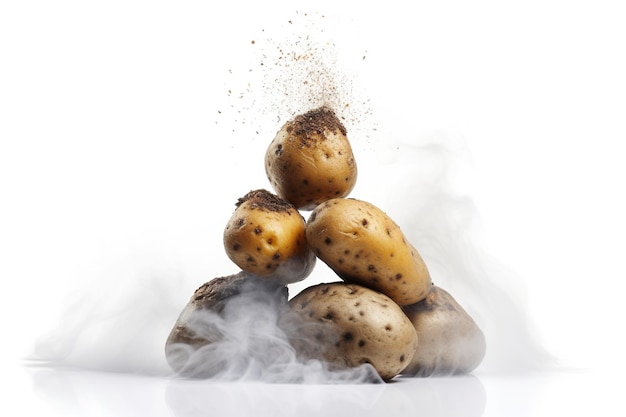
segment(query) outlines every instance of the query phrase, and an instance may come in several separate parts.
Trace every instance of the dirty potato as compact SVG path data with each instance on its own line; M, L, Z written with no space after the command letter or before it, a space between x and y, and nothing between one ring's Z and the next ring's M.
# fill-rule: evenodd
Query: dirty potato
M254 275L286 284L302 280L310 274L316 262L316 257L307 243L305 230L306 226L305 220L293 205L263 189L251 191L238 200L235 210L225 228L223 239L225 251L230 259L243 270Z
M355 185L357 176L357 167L345 128L332 110L326 107L322 107L298 116L284 124L266 150L265 167L268 178L277 195L292 203L298 209L311 210L320 203L331 198L347 196Z
M288 288L274 282L259 279L242 271L236 274L212 279L196 289L176 321L167 338L165 345L166 360L173 371L182 375L193 377L213 377L229 370L228 359L224 355L236 355L233 351L224 352L224 348L212 351L212 347L217 345L231 333L237 334L243 330L231 327L236 321L232 319L233 314L248 314L258 316L258 311L254 311L250 306L252 301L261 306L264 311L272 313L277 317L286 306L288 298ZM257 351L266 356L266 352L253 346L250 350L253 356ZM241 311L241 304L249 309Z
M340 282L313 285L289 300L289 310L281 319L279 324L284 330L299 356L305 359L318 359L337 369L352 368L367 363L371 364L383 380L391 379L400 373L411 360L417 346L418 340L414 327L397 304L383 294L359 285Z
M318 257L335 271L344 281L357 283L384 293L400 305L407 305L415 303L425 298L431 286L430 274L418 251L408 242L398 225L389 218L382 210L370 203L355 199L336 198L322 203L312 212L307 221L306 236L309 243Z
M485 354L486 346L484 334L472 318L449 293L434 285L425 300L402 308L413 324L419 337L420 343L410 363L403 372L404 375L415 376L445 375L469 373L480 364Z

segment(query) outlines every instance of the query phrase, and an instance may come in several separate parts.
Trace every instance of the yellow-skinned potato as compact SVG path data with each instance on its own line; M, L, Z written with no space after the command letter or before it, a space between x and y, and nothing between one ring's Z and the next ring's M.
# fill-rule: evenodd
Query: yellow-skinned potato
M290 202L298 209L311 210L320 203L331 198L347 196L356 184L357 168L351 146L346 135L346 129L331 109L322 107L298 116L286 123L278 132L266 151L265 160L266 173L271 184L278 196Z
M385 295L362 286L343 282L335 282L315 285L304 290L289 301L289 309L278 323L282 327L300 358L321 360L334 369L353 368L366 363L370 363L384 381L391 379L400 373L410 361L418 343L417 335L411 323L398 305Z
M244 271L259 277L271 279L284 284L296 282L304 279L310 274L317 260L306 240L306 224L304 219L294 206L265 190L254 190L239 199L236 209L225 227L223 240L226 253L231 260Z
M434 285L425 300L413 305L402 307L405 313L414 325L420 341L412 360L402 374L411 376L422 376L469 373L481 363L486 351L486 344L484 334L469 315L448 292Z
M324 202L313 210L307 222L306 231L307 240L317 256L337 273L344 281L357 283L384 293L400 305L407 305L415 303L425 298L432 284L429 272L423 260L416 249L408 242L397 224L390 219L382 210L370 203L361 200L337 198Z

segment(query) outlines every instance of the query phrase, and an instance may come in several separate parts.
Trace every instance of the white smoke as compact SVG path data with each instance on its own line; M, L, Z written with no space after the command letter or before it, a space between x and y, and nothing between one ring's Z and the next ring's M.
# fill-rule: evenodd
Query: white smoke
M359 169L359 179L351 196L371 202L388 213L424 257L436 284L450 292L478 323L487 336L487 357L477 372L523 370L544 363L544 353L532 336L521 300L512 296L511 288L517 289L520 279L482 250L480 219L471 197L471 157L461 135L444 130L426 134L393 110L376 108L365 95L366 87L341 70L370 70L366 47L351 51L349 58L336 52L349 50L330 41L334 33L322 31L330 16L299 14L283 26L250 35L247 52L256 51L253 60L223 73L225 100L216 112L215 126L205 133L212 146L186 143L192 150L181 156L162 149L163 160L148 167L158 185L149 184L169 197L151 200L160 203L180 197L189 207L172 204L162 211L140 202L133 187L126 190L137 218L152 222L155 229L179 215L183 227L161 238L177 240L175 254L167 252L174 246L157 241L153 255L129 261L110 260L85 272L83 290L71 292L69 305L55 329L38 343L34 359L55 367L152 375L172 375L164 356L163 347L168 334L193 290L207 280L233 272L233 266L226 260L221 243L221 231L232 211L236 199L251 189L270 187L263 174L263 152L286 117L322 103L308 101L306 95L319 94L325 104L334 105L346 124ZM251 317L234 315L233 323L221 323L224 327L250 329L209 350L225 348L218 356L232 361L232 372L220 376L225 380L257 378L274 382L363 380L367 372L348 375L329 374L322 364L299 364L274 326L272 313L261 309ZM249 335L264 339L267 349L281 351L281 362L292 366L288 378L259 365L259 360L244 359ZM320 262L310 278L289 287L292 296L307 286L336 279ZM161 170L170 157L186 169L180 172ZM234 348L242 354L229 356ZM147 184L143 177L136 187ZM170 265L162 258L175 259Z

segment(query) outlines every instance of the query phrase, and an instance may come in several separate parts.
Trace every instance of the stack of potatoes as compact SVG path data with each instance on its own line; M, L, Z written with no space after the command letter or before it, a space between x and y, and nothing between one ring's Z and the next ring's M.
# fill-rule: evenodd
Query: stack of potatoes
M230 259L242 270L238 274L211 280L196 291L176 322L166 342L166 358L176 372L198 375L194 370L203 365L190 360L195 350L218 340L223 335L200 331L190 324L205 312L221 314L229 300L244 293L270 294L279 317L277 324L301 360L320 360L331 369L348 369L369 363L383 380L390 380L398 375L416 376L469 373L479 365L485 355L485 338L478 326L450 294L433 284L426 264L395 222L372 203L348 197L357 180L357 166L345 128L330 108L322 107L297 116L282 127L268 147L265 157L265 169L275 194L265 190L252 190L237 201L235 210L224 231L224 248ZM313 270L318 258L337 274L330 282L311 286L289 299L286 285L306 279ZM302 216L302 211L310 212L307 220Z

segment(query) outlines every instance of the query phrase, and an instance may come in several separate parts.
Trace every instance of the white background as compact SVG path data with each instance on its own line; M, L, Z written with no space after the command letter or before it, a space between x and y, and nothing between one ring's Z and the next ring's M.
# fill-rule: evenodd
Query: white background
M412 180L403 174L404 158L441 139L453 149L451 180L480 227L471 236L483 255L502 268L502 283L544 347L567 366L605 370L623 369L623 314L625 222L623 144L626 139L626 15L617 1L417 2L408 9L401 3L348 6L319 2L307 9L293 2L212 5L208 2L70 2L7 1L0 6L0 244L2 359L15 373L13 385L28 395L31 380L18 369L39 338L69 319L73 328L45 348L66 349L78 324L97 326L93 338L113 329L102 323L120 316L165 323L201 282L234 272L221 249L221 233L237 198L252 188L268 187L263 171L263 152L280 124L268 116L272 110L291 110L263 95L236 101L235 90L259 93L259 50L290 43L285 34L293 24L316 34L318 20L348 75L356 105L351 122L359 136L351 138L361 169L356 194L374 200L409 228ZM141 335L158 339L162 326L147 323ZM133 301L135 296L162 297L163 310L149 302Z

